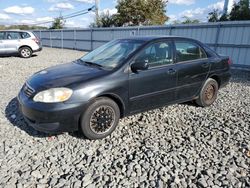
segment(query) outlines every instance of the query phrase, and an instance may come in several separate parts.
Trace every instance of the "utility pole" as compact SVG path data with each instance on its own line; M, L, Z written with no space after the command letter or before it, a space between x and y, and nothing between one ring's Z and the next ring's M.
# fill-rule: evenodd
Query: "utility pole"
M225 0L224 5L223 11L223 15L226 15L228 11L228 8L229 0Z
M96 19L98 22L99 18L99 0L95 0L95 9Z

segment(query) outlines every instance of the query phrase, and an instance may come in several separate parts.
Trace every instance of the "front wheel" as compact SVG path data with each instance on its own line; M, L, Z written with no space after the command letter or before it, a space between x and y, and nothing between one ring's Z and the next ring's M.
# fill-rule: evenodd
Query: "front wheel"
M31 48L27 47L22 47L19 51L19 55L23 58L28 58L32 56L32 52Z
M81 128L83 133L87 138L92 139L101 139L108 136L109 135L113 132L118 124L120 116L120 111L118 106L114 101L110 99L105 97L101 97L94 100L89 106L82 116L81 121Z
M217 98L218 90L218 85L217 81L211 78L210 78L208 79L207 79L201 90L198 98L195 102L200 106L202 107L206 107L212 105L216 99Z

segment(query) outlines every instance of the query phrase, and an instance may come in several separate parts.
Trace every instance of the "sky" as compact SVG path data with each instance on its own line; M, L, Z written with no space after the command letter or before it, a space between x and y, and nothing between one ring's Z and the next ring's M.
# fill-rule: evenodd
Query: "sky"
M57 17L60 15L65 16L73 13L77 11L88 9L94 5L95 0L0 0L0 24L10 25L11 24L36 24L53 20L53 18ZM192 19L198 19L205 22L207 18L208 13L214 9L223 10L224 0L169 0L166 11L170 19L166 24L170 24L177 20L182 20L184 16L186 16ZM91 10L88 14L82 15L78 17L72 18L67 20L65 24L66 27L87 27L94 21L95 13ZM116 8L117 0L99 0L99 7L100 13L109 11L110 15L116 13ZM229 0L229 10L230 10L234 1L240 1L238 0ZM42 24L46 26L49 24Z

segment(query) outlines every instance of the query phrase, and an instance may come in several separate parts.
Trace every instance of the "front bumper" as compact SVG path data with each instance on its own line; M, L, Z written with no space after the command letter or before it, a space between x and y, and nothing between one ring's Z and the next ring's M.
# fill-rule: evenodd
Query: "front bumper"
M30 98L29 98L21 91L18 96L19 106L20 111L23 115L27 123L35 129L42 132L51 133L69 132L78 130L79 120L81 115L84 111L86 105L81 103L74 104L58 103L39 103L35 102Z

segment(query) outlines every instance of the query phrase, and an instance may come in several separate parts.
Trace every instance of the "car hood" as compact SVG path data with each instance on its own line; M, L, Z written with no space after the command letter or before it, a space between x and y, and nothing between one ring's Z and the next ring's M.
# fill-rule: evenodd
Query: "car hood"
M107 73L109 71L94 66L90 66L80 62L79 60L73 62L65 64L54 66L43 70L36 73L29 78L27 82L31 87L37 91L37 90L41 90L51 88L60 87L64 87L79 83L85 82L91 79L100 77L101 76Z

